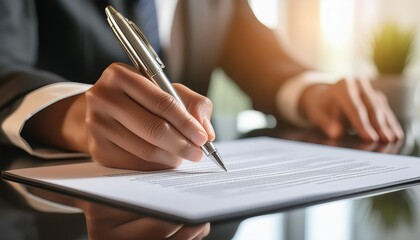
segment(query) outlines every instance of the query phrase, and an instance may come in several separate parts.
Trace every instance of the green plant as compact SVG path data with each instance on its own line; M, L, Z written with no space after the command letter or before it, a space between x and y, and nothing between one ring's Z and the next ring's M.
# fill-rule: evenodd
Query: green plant
M373 44L372 42L373 51L372 55L373 61L377 69L380 74L402 74L404 70L410 63L412 59L412 55L414 48L414 40L415 34L413 30L406 30L401 28L395 23L384 23L375 34L373 38Z
M374 219L378 219L381 229L392 232L399 228L404 227L408 228L415 227L416 217L416 203L418 200L416 194L409 189L407 189L370 197L356 201L356 214L355 216L357 221L366 221L370 222Z
M396 192L370 197L371 203L371 212L378 216L385 229L391 230L397 228L400 223L403 225L411 227L414 223L414 219L415 217L413 212L415 204L415 197L410 190L402 190Z

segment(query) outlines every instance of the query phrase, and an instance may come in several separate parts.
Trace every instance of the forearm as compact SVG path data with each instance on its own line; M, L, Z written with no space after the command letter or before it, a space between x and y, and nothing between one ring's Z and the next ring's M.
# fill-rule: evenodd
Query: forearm
M76 147L77 145L73 144L76 140L68 135L62 135L65 126L69 126L69 122L63 122L63 119L80 121L80 116L83 111L83 104L78 104L80 108L70 108L73 103L82 103L78 101L73 102L73 97L81 94L89 89L92 85L68 82L52 83L27 93L16 100L16 101L6 104L1 111L1 126L3 143L9 143L21 148L30 154L36 156L43 158L57 158L80 157L86 155L81 153L84 148ZM53 135L57 136L57 134L70 140L63 142L61 137L57 140L48 140ZM78 125L77 129L74 128L70 131L76 131L72 134L80 133L83 130ZM79 114L75 114L75 109L79 109ZM81 143L78 137L77 143Z
M285 52L273 31L262 24L256 19L251 10L245 1L238 1L238 6L236 9L236 13L231 25L224 49L224 53L221 57L221 65L224 70L252 99L254 108L269 114L278 115L278 109L275 102L277 92L287 80L309 69L294 60Z

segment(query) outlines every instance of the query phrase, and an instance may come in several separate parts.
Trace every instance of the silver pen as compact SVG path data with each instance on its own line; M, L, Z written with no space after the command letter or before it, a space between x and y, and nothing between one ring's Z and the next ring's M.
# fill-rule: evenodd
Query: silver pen
M135 66L143 75L156 84L163 90L171 95L185 107L181 99L169 80L163 72L164 65L139 28L131 21L126 18L120 13L115 10L112 6L108 6L105 10L109 24L124 50ZM216 148L212 142L208 141L201 148L206 155L221 168L226 171L227 170Z

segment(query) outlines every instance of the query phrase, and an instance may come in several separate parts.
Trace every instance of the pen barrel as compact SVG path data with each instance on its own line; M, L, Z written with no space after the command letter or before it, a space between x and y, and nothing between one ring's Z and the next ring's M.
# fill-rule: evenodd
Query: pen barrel
M143 34L136 25L127 19L120 13L115 11L112 13L106 10L108 17L108 21L114 33L118 39L122 47L125 51L133 63L139 70L143 74L150 77L161 71L164 66L155 52L152 48Z
M214 153L215 151L216 153L216 148L213 143L209 141L210 142L206 142L203 146L201 146L202 151L204 152L206 156L208 156Z

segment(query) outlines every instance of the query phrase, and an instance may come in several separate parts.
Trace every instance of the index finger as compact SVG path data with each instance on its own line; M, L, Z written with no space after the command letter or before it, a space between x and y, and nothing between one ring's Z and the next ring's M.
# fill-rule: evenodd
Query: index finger
M190 141L199 146L203 145L208 140L208 135L203 127L186 109L177 99L161 89L151 81L143 76L134 68L128 65L120 64L116 66L117 76L121 77L121 88L125 93L142 107L146 109L150 112L160 117L168 122Z
M378 141L379 137L370 122L366 107L364 105L361 99L359 90L355 82L351 80L341 80L337 85L340 91L336 91L338 101L352 126L360 136L364 139L372 141Z

